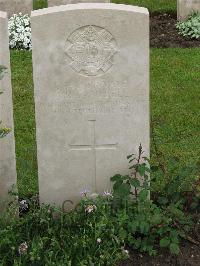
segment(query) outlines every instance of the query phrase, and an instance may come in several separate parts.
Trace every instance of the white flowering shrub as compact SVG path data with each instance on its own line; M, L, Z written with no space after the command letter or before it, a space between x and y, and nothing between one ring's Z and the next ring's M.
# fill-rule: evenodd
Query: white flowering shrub
M20 49L21 50L25 49L27 50L31 50L32 47L31 42L31 33L30 18L28 14L24 15L21 13L17 14L14 14L9 20L8 24L9 38L9 42L10 48Z

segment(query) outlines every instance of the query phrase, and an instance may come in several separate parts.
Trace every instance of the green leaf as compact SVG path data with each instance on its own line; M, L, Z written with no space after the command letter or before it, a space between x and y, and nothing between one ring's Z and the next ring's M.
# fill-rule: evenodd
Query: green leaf
M150 169L151 169L152 172L155 172L159 170L159 167L154 165L152 165Z
M137 188L140 187L140 181L136 178L134 178L130 180L131 185Z
M121 180L117 180L113 186L113 190L115 191L116 189L117 191L119 187L123 184L123 180L119 179Z
M119 180L123 178L122 177L120 174L117 174L110 178L111 181L114 182Z
M144 176L145 172L145 168L146 168L145 164L142 164L138 166L138 171L141 176Z
M143 188L148 189L150 188L150 185L148 181L144 181L142 185Z
M178 255L180 250L179 249L179 245L176 243L171 243L170 246L170 252L173 254Z
M142 158L146 161L150 163L150 159L147 157L143 156Z
M178 231L174 229L175 230L171 230L170 232L170 236L171 242L178 244L179 242L178 235Z
M161 239L160 242L160 247L164 248L165 247L169 246L170 244L170 239L167 237L165 237Z
M119 234L120 239L125 240L127 235L126 231L124 229L120 229Z
M162 220L162 215L159 213L155 214L154 214L151 219L151 223L154 224L160 224Z
M115 183L113 187L114 193L117 194L122 198L127 198L130 194L131 190L130 192L131 186L127 183L123 183L120 181L119 181Z
M158 203L162 205L164 205L168 203L168 199L165 197L158 197Z
M138 164L138 169L137 169L140 175L143 176L144 176L146 172L150 173L150 171L149 167L146 167L148 166L144 163L139 165Z
M149 227L150 227L148 223L144 221L141 221L140 225L139 225L141 233L145 234L149 231Z
M127 181L125 180L130 180L131 179L129 175L124 175L126 176L122 176L122 180Z
M134 239L133 243L136 249L141 247L141 245L142 241L140 237L136 239Z
M144 189L140 191L138 196L140 197L138 198L142 201L144 201L148 198L148 194L149 194L147 190Z
M127 156L127 159L129 159L135 154L131 154Z
M128 224L129 230L132 232L130 233L135 233L137 229L138 225L139 227L139 222L136 220L134 221L133 222Z

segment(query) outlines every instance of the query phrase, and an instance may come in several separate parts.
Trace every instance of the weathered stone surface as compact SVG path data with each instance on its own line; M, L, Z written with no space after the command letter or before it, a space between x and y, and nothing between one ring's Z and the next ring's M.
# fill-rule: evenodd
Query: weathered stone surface
M30 14L32 10L33 6L32 0L0 0L0 10L8 13L8 17L10 17L14 14L17 14L21 12L21 13L26 14Z
M15 153L14 135L13 118L12 93L11 83L10 66L10 59L8 39L8 33L7 16L5 12L0 12L0 65L6 66L7 70L2 80L0 80L0 91L4 93L0 95L0 121L2 121L2 125L5 125L13 130L4 138L0 138L0 201L1 201L7 198L8 192L12 185L16 183L16 176ZM1 209L1 202L0 207Z
M177 0L177 19L181 21L185 20L188 16L189 15L194 11L199 11L200 13L200 0Z
M108 3L111 1L109 0L48 0L48 7L56 6L61 5L71 4L84 3Z
M61 204L65 200L69 199L76 202L80 195L80 191L87 189L93 192L102 192L110 187L110 177L117 173L125 174L129 172L126 156L131 153L136 153L141 142L148 157L149 151L149 18L147 9L138 7L112 4L78 4L74 5L68 5L32 12L33 69L34 76L38 158L40 202Z

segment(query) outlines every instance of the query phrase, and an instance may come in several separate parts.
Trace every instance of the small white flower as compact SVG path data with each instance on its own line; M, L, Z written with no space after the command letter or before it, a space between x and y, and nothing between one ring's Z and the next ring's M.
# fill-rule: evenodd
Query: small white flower
M126 249L123 248L125 247L121 247L122 251L125 255L129 255L129 251Z
M85 189L84 191L80 192L81 196L83 197L87 197L90 192L89 190Z
M110 191L104 191L103 194L103 196L108 197L113 197L112 192Z
M19 207L21 211L24 211L28 209L29 208L28 204L26 200L21 200L19 203Z
M18 250L19 254L21 255L26 253L28 248L28 246L26 242L24 242L20 244Z
M99 243L101 243L101 238L97 238L97 243L101 244Z
M124 251L128 256L129 252L128 250L124 250Z
M126 249L124 249L123 252L125 255L129 255L129 251Z
M86 214L87 213L91 213L93 212L97 209L96 205L88 205L85 209Z

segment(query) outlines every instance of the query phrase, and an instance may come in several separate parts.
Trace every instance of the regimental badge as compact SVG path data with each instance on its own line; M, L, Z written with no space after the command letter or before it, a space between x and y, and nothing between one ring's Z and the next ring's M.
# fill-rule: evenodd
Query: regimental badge
M73 32L68 38L66 44L65 51L67 55L70 59L70 66L78 73L87 76L94 76L99 75L105 73L112 67L113 63L113 58L117 50L117 45L115 40L111 33L103 28L92 25L88 25L90 26L85 26L78 29Z

